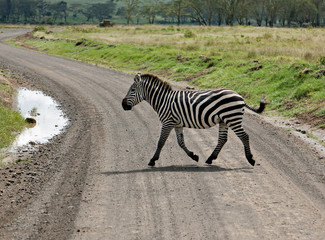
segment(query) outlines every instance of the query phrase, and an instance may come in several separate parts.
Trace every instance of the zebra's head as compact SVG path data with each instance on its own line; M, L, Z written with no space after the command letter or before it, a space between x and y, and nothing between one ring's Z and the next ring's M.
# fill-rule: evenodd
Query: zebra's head
M134 78L134 83L133 83L128 91L127 95L125 97L122 101L122 106L124 110L131 110L133 106L137 105L139 103L143 100L144 100L144 94L143 87L141 83L141 75L139 72Z

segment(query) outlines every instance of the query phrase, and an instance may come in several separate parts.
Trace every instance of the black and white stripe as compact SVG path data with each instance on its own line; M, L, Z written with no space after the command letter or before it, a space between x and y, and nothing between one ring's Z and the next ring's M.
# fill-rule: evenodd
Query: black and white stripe
M251 153L249 143L249 137L242 127L242 121L245 107L260 114L264 109L266 104L263 99L260 102L260 107L257 109L248 106L239 94L229 89L222 89L195 91L174 91L169 84L161 80L156 76L148 74L143 75L137 74L134 79L134 81L122 103L124 110L131 110L133 106L144 100L148 102L158 114L162 124L161 133L156 151L149 163L150 166L154 166L159 157L161 151L172 129L175 128L177 139L179 145L193 160L198 161L199 157L187 149L184 142L183 127L192 128L205 129L219 124L219 135L218 144L210 156L205 162L211 164L217 157L224 144L227 142L228 128L232 129L241 140L244 146L246 158L250 164L254 166L255 162Z

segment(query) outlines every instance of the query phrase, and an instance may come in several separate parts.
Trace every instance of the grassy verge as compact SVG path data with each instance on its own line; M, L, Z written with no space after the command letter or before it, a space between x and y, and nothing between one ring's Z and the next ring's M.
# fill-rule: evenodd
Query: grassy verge
M260 98L265 96L270 103L268 109L273 110L285 116L297 116L316 126L325 128L325 49L323 44L325 40L325 29L290 29L243 27L191 27L185 26L179 27L167 26L119 26L111 28L100 28L92 26L68 27L63 29L50 31L41 28L36 31L33 38L25 39L24 43L32 46L46 53L88 62L123 71L135 73L139 71L154 73L173 81L186 80L200 88L230 88L242 94L249 104L257 104Z
M22 130L26 126L25 121L23 117L18 112L14 111L10 107L12 103L12 98L14 91L10 84L0 71L0 152L1 154L1 149L10 146L14 140L18 132Z
M15 138L17 134L16 132L20 131L24 128L25 124L24 118L17 112L13 111L10 109L1 105L0 106L0 148L8 147L12 143Z

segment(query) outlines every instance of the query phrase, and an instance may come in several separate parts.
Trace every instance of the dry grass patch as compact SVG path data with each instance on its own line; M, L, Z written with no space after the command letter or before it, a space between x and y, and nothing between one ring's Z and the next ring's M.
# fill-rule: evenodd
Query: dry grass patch
M143 26L116 26L112 28L101 28L88 25L84 26L70 27L65 31L54 32L46 35L46 39L78 39L85 38L110 44L129 44L143 46L170 46L187 50L201 51L202 54L207 54L216 50L220 53L237 53L240 57L247 56L248 51L255 52L256 56L266 59L281 56L294 61L298 59L312 61L317 61L321 56L325 56L325 29L299 29L277 28L253 27L230 27L226 26L222 27L182 26L178 27L170 26L149 25ZM39 36L45 33L37 33Z

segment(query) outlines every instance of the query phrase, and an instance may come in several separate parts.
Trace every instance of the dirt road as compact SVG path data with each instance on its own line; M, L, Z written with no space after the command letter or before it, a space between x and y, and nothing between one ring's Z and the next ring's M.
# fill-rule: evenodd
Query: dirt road
M307 145L289 132L264 122L263 117L246 114L244 125L251 139L251 147L257 164L253 169L246 160L241 142L232 134L217 160L210 167L203 163L217 143L217 128L206 130L185 130L185 139L189 148L201 157L199 163L192 161L177 145L175 133L172 132L154 169L146 166L154 152L160 131L160 123L154 111L145 103L138 105L133 112L123 112L121 101L133 79L131 75L10 46L0 42L0 68L8 69L25 79L21 84L42 90L56 99L72 121L66 133L58 137L44 149L30 165L40 161L42 171L32 196L5 216L0 206L1 220L0 239L167 239L325 239L325 160L311 151ZM1 39L24 31L6 29L0 35Z

